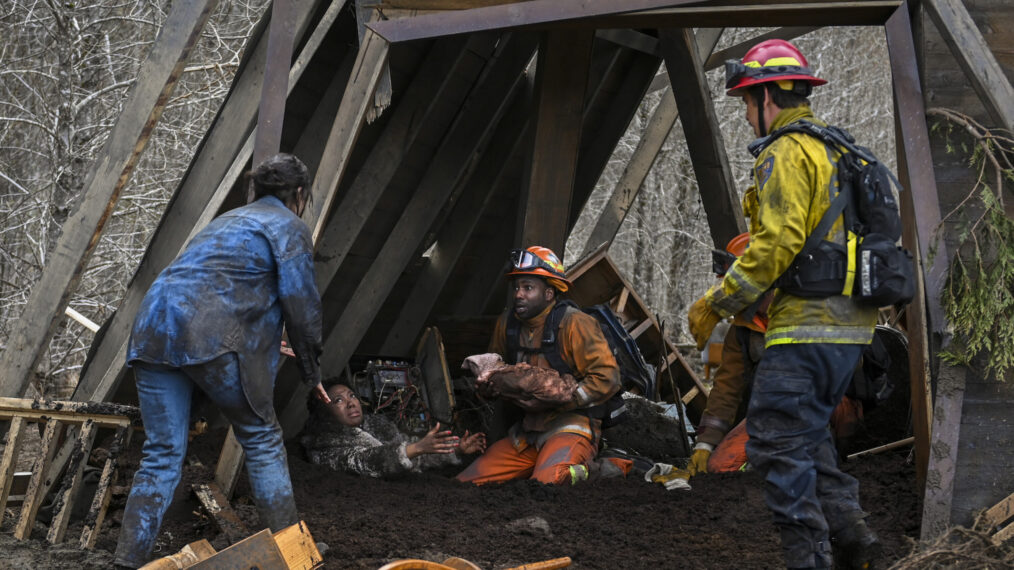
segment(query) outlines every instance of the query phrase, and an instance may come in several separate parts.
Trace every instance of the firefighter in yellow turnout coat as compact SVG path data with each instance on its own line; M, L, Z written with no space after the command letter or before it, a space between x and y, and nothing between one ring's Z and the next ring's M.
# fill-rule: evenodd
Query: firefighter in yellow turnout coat
M838 469L836 452L827 426L833 408L841 400L863 348L872 339L878 311L848 296L800 297L778 290L768 311L769 323L765 338L766 351L755 373L753 390L747 414L747 455L752 465L766 477L765 497L781 536L784 562L788 568L831 568L832 548L839 567L868 568L878 549L877 537L869 530L858 502L858 481ZM813 137L793 132L775 139L757 154L753 174L757 200L757 216L751 216L751 241L745 253L734 263L724 278L691 308L689 318L692 335L705 339L719 319L746 311L786 272L838 192L836 165L838 154ZM807 98L813 86L827 83L813 75L804 56L791 43L772 39L754 46L741 62L729 61L726 66L728 95L744 97L747 118L758 137L796 121L806 120L823 125L812 113ZM844 225L840 216L823 239L845 245Z

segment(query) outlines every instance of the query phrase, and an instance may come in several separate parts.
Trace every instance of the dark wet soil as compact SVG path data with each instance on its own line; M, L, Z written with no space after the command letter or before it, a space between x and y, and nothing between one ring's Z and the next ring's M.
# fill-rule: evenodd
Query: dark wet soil
M451 556L463 557L487 569L497 569L570 555L576 568L777 568L780 564L778 538L762 499L762 481L754 472L694 477L691 491L671 491L634 477L593 481L571 487L548 487L522 480L497 486L475 487L450 481L451 473L431 473L390 481L353 477L305 462L296 446L290 449L290 469L300 512L317 542L327 543L326 568L373 569L398 558L421 558L439 561ZM920 506L909 452L908 448L847 462L843 468L860 480L862 502L885 546L885 562L900 558L910 550L910 539L918 535ZM224 542L188 490L193 482L210 481L225 430L216 430L194 438L190 451L204 466L189 464L160 534L158 556L171 555L190 542L203 538L224 549ZM76 568L109 567L119 529L118 523L125 496L115 495L95 553L67 554L74 549L42 548L45 529L41 526L26 545L15 545L9 536L10 514L0 539L5 559L0 566L15 568ZM240 483L232 504L251 529L259 529L245 477ZM123 476L130 477L139 460L141 437L136 437L123 459ZM862 446L895 436L889 433L875 438L866 433ZM71 523L68 538L80 533L80 523Z

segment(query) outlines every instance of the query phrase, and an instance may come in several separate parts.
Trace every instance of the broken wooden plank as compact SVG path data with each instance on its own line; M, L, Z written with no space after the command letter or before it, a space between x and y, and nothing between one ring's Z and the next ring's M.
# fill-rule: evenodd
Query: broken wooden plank
M20 416L15 416L11 421L7 431L6 441L3 456L0 460L0 524L2 524L5 512L5 508L14 482L14 471L19 454L24 431L25 419Z
M101 427L113 427L129 425L141 415L137 407L108 403L37 400L17 398L0 398L0 418L20 416L30 421L41 421L47 418L56 419L69 424L79 424L90 421Z
M995 527L999 526L1005 523L1014 516L1014 492L986 511L983 515L983 520L989 525Z
M62 424L59 420L49 419L46 423L40 445L43 454L36 460L32 470L33 474L29 484L14 533L14 537L19 540L24 540L30 537L38 510L45 496L44 491L47 483L45 477L56 450L55 442Z
M129 443L133 431L126 427L119 427L116 432L109 450L109 455L106 460L88 513L85 520L79 542L81 549L90 549L94 547L106 516L112 493L111 490L118 473L119 456Z
M165 25L159 33L124 106L85 182L79 206L65 223L39 281L31 289L31 296L20 317L15 321L0 362L4 374L0 381L0 396L23 396L30 378L62 319L64 311L83 274L92 253L125 185L128 181L183 71L184 66L218 0L197 0L173 4Z
M734 237L746 231L746 226L739 197L731 171L708 83L704 74L693 31L687 28L660 30L660 44L672 85L678 86L674 93L695 174L708 220L710 233L715 247L721 248Z
M230 498L240 475L244 460L244 450L236 438L234 428L230 425L227 436L223 444L216 466L215 481L224 496Z
M307 527L305 522L301 521L272 535L286 563L289 570L310 570L319 566L323 561L323 557L319 551L314 540Z
M638 338L654 324L653 319L647 318L649 319L645 319L633 329L629 331L630 336L635 340Z
M988 112L997 125L1010 131L1014 131L1014 89L963 3L958 0L925 0L922 5L933 22Z
M268 42L266 35L251 39L229 95L196 153L149 243L148 248L124 296L101 337L82 373L73 400L105 401L112 396L124 374L127 343L134 319L144 296L156 277L178 254L186 244L191 232L209 207L209 197L226 176L232 164L230 160L237 156L254 126ZM298 2L300 30L307 26L318 1ZM235 170L233 176L238 177L245 164L245 160ZM214 216L219 207L215 205L207 220Z
M558 30L545 33L539 47L536 74L537 103L534 144L531 155L530 174L527 190L524 194L521 243L542 245L562 254L567 236L567 228L561 221L569 219L571 201L577 164L593 34L587 31Z
M259 570L290 570L269 529L265 529L253 535L247 537L206 559L199 561L189 568L193 570L250 570L255 568Z
M207 559L216 554L216 551L206 539L201 540L188 544L175 554L154 560L143 566L141 570L179 570L192 567L196 563Z
M62 542L78 492L87 460L91 450L95 435L96 424L90 420L81 425L74 449L68 464L67 472L64 477L61 486L57 492L53 509L53 515L47 535L47 541L51 544L57 544Z
M232 508L230 503L215 483L209 484L197 484L193 486L193 490L199 501L216 526L225 536L229 544L235 544L249 534L249 530Z

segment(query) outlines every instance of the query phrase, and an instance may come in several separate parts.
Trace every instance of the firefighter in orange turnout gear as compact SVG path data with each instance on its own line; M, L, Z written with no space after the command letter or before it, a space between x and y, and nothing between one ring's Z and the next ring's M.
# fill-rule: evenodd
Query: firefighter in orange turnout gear
M511 266L507 276L512 279L513 305L498 319L488 351L500 354L507 363L525 363L547 369L553 368L541 350L547 319L559 317L555 343L563 362L570 367L578 385L571 401L551 411L526 413L521 421L511 427L508 436L496 442L456 478L460 481L480 484L526 478L534 479L546 484L575 483L588 477L590 464L597 453L601 433L600 420L590 417L588 410L609 400L621 388L619 368L597 321L573 306L557 306L558 295L567 291L571 285L557 256L547 248L534 246L524 250L514 250L511 255ZM508 341L508 330L517 330L516 341ZM555 309L563 312L562 316L552 315Z

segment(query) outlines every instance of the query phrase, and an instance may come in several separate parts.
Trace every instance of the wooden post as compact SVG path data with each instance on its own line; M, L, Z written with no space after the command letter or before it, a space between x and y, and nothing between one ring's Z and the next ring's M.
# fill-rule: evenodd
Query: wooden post
M659 31L662 51L674 90L675 100L679 109L691 159L709 224L711 236L716 247L722 247L735 236L746 231L746 225L715 112L711 95L698 52L692 29L682 28Z
M522 202L523 222L521 246L542 245L562 255L565 242L579 148L589 61L594 33L589 30L555 30L544 34L539 50L536 81L537 103L534 146L532 151L531 170L526 196Z
M19 540L24 540L30 537L37 512L45 496L45 491L46 484L45 477L57 447L55 443L62 425L58 419L49 419L44 430L40 446L43 454L37 459L32 469L32 475L21 509L18 522L15 528L14 537Z
M15 324L0 362L4 374L0 381L0 395L17 397L24 394L30 378L56 329L62 321L64 309L78 284L107 221L174 89L186 62L217 0L196 0L174 4L163 29L159 34L125 105L85 183L79 208L66 222L40 280L33 288L27 305Z
M86 464L94 441L96 425L93 421L87 420L81 425L75 447L75 452L72 456L62 484L56 495L56 505L47 535L47 541L51 544L56 544L62 542L78 491Z
M941 305L941 292L950 258L945 246L937 248L931 253L933 235L940 222L939 201L929 147L929 138L907 2L897 9L885 25L897 113L899 155L902 178L907 182L910 196L902 196L902 206L907 219L914 222L906 228L906 238L917 238L919 260L922 264L920 295L909 308L914 326L909 326L910 359L913 388L913 408L918 414L924 400L923 391L929 375L928 362L923 361L940 349L947 338L947 321ZM949 525L965 377L965 371L940 363L930 445L925 442L923 428L925 417L915 417L917 459L921 448L927 451L922 537L929 540ZM935 333L931 339L926 329ZM912 235L912 224L916 233Z
M923 0L922 5L945 41L993 120L1000 126L1010 131L1014 131L1014 89L962 2L955 0Z

